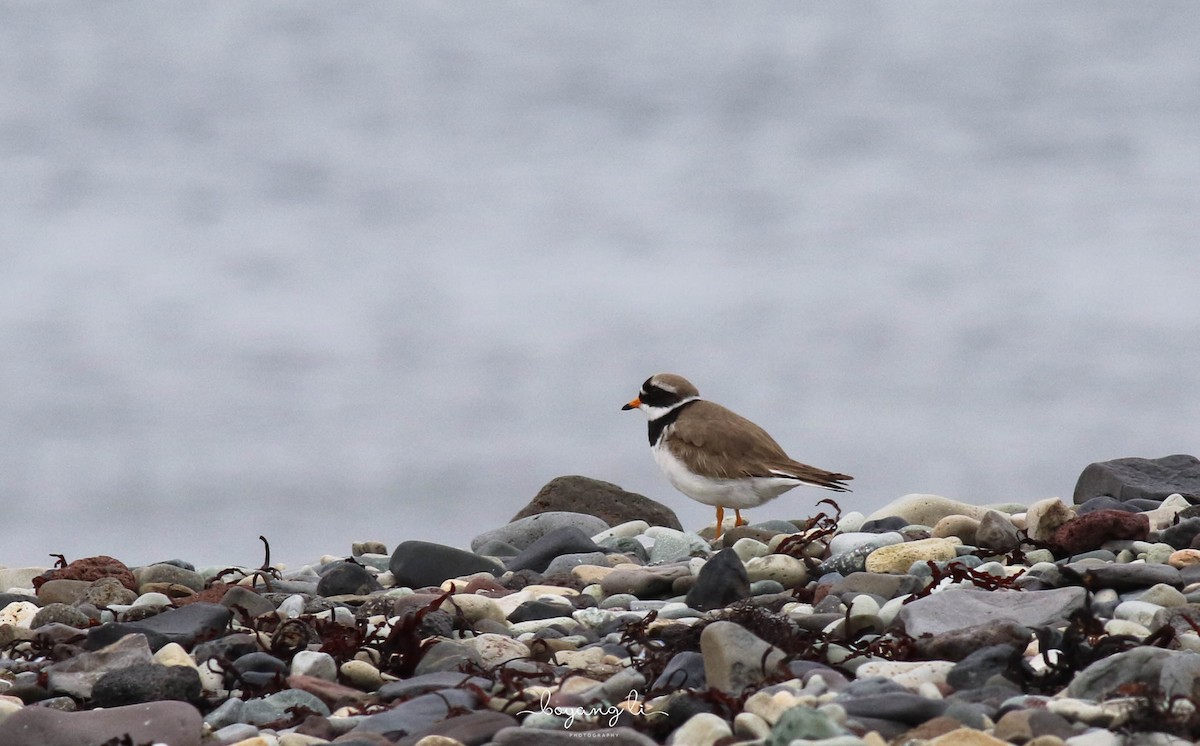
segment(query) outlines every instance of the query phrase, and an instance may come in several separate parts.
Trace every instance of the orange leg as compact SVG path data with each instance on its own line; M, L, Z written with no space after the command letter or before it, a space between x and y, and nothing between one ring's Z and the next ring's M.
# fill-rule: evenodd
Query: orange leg
M715 539L719 539L721 535L723 527L724 510L723 506L716 506L716 528Z
M748 521L743 518L740 513L740 509L735 509L736 519L735 526L741 526L748 525Z

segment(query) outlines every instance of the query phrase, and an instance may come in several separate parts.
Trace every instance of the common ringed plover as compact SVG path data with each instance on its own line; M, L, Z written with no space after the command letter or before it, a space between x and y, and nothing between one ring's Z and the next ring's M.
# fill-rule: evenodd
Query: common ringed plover
M649 442L656 462L674 487L692 499L716 507L716 539L721 536L725 507L734 507L737 526L746 525L739 510L758 506L801 484L816 486L840 492L849 491L844 482L853 479L848 475L827 471L793 461L768 433L752 422L724 407L700 398L696 387L680 375L661 373L645 380L637 397L624 405L621 410L641 409L648 417Z

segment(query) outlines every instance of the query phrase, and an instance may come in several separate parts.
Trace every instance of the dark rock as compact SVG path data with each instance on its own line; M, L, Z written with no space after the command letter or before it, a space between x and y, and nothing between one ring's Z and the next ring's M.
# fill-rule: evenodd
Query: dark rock
M938 635L986 622L1009 620L1026 627L1057 626L1065 623L1071 613L1083 607L1087 593L1081 586L1042 591L1016 591L1004 590L988 591L973 589L952 589L917 599L905 605L898 614L897 621L912 638L926 634Z
M956 690L960 690L981 687L994 675L1003 675L1018 652L1014 646L1005 644L980 647L957 663L947 676L947 683Z
M1148 498L1162 501L1176 492L1190 499L1200 498L1200 460L1193 456L1180 454L1156 459L1124 458L1090 464L1080 475L1074 493L1074 502L1079 505L1098 495L1109 495L1123 501L1135 498Z
M834 701L843 707L848 715L855 717L862 717L899 723L909 726L916 725L943 714L947 706L945 700L934 700L906 691L864 696L857 696L843 690Z
M274 656L264 652L254 651L241 656L232 662L232 667L241 679L254 686L262 687L285 680L289 669L286 662Z
M486 688L492 686L488 680L458 672L442 671L386 683L377 690L376 695L381 701L386 702L397 699L410 699L416 696L445 689L462 688L465 683Z
M480 556L495 557L505 559L514 557L521 551L505 541L495 539L485 541L481 544L473 547L473 551Z
M1146 540L1149 535L1149 519L1144 515L1112 510L1102 510L1073 518L1055 530L1050 543L1058 547L1064 552L1074 554L1100 548L1103 543L1110 540Z
M1084 503L1078 506L1075 511L1077 516L1099 511L1102 510L1116 510L1133 513L1142 511L1132 504L1123 502L1109 495L1099 495L1088 500Z
M1025 626L1009 620L998 620L993 622L968 626L918 640L917 645L921 655L929 659L937 660L962 661L981 648L1004 645L1023 650L1033 638L1033 632Z
M424 614L417 628L417 633L421 638L434 637L450 637L453 631L454 623L453 606L448 604L434 609L429 609L440 597L432 594L417 593L399 598L394 600L390 616L408 617L424 610Z
M1176 524L1158 532L1159 541L1169 544L1176 549L1191 548L1192 544L1200 533L1200 517L1182 519Z
M333 563L322 571L321 578L317 585L317 594L321 596L362 595L367 595L382 588L376 577L362 566L354 562L343 561Z
M695 651L683 651L675 654L664 668L662 673L651 686L654 691L673 691L688 688L698 690L706 689L706 681L703 655Z
M213 659L220 661L231 661L258 650L258 646L255 640L251 635L243 633L236 633L196 645L192 655L198 664Z
M870 520L863 523L859 530L864 533L885 533L899 530L909 525L909 522L901 516L887 516L887 517Z
M552 480L544 486L532 500L513 517L512 521L532 515L553 511L565 511L592 514L611 526L635 520L645 520L648 524L684 530L673 510L640 494L627 491L614 484L582 476L563 476Z
M52 694L65 694L80 700L91 698L94 685L109 671L151 662L151 652L146 638L141 635L129 635L119 639L111 645L95 651L82 653L48 666L46 670L46 684Z
M162 701L114 708L64 712L42 707L25 707L8 716L0 725L0 742L7 746L78 746L111 743L129 743L136 744L165 743L174 746L200 746L203 729L202 715L192 705L182 702Z
M686 602L689 607L702 611L706 611L722 607L751 595L747 572L741 560L731 547L719 552L706 562L700 571L694 585L686 595Z
M514 547L519 551L524 549L543 536L558 529L574 526L590 537L608 529L609 525L601 519L588 513L560 511L550 511L521 518L503 526L489 530L475 536L471 541L471 550L480 554L480 547L492 545L497 542Z
M420 695L391 709L363 718L351 732L356 735L362 733L378 733L393 739L399 736L404 736L422 732L449 716L451 708L473 709L479 705L479 696L470 690L455 689Z
M145 634L154 651L169 642L175 642L190 649L195 643L215 637L225 630L233 615L229 609L218 604L206 603L195 603L177 609L173 609L137 622L118 622L106 624L89 629L86 647L90 650L98 649L128 634Z
M92 581L110 577L115 578L131 591L137 591L137 584L133 574L125 564L112 557L102 555L77 560L64 567L50 570L33 580L34 589L39 589L46 581L61 579Z
M110 671L102 676L93 686L92 699L94 706L109 708L155 701L170 700L186 702L200 702L201 684L197 670L189 666L167 666L151 663L135 665Z
M605 552L604 548L599 546L591 540L590 536L576 526L566 526L550 532L542 536L529 545L507 563L507 569L513 571L531 569L540 572L544 572L554 559L562 555L585 552Z
M1177 588L1183 588L1183 581L1178 569L1168 565L1151 563L1097 564L1089 563L1063 565L1061 569L1065 576L1078 578L1080 583L1092 589L1109 588L1121 592L1149 587L1161 583Z
M568 616L574 611L574 607L540 600L531 600L523 603L507 616L507 621L512 623Z
M499 575L504 569L491 560L463 550L430 542L413 540L401 543L393 552L389 566L397 585L418 588L438 586L447 579L483 572Z

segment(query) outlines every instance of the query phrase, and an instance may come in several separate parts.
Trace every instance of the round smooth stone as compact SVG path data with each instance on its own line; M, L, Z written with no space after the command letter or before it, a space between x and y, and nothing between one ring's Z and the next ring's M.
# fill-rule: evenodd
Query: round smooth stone
M0 625L11 625L15 627L29 629L33 619L40 609L36 604L26 601L15 601L0 609Z
M1176 550L1170 544L1154 543L1150 549L1145 552L1145 559L1147 563L1166 564L1169 560Z
M973 544L980 525L980 520L964 515L950 515L942 518L934 524L931 535L937 538L957 537L966 543Z
M859 531L866 520L865 515L857 510L843 514L838 523L838 534L850 533Z
M1181 549L1172 553L1168 558L1166 564L1178 568L1182 568L1200 564L1200 550L1194 549Z
M326 653L309 650L303 650L296 653L291 662L291 674L296 675L304 675L329 681L336 681L338 670L337 664L333 657Z
M735 553L744 562L754 558L758 558L765 557L770 551L768 545L763 542L748 537L744 537L735 542L732 547Z
M1150 635L1150 631L1146 626L1134 621L1119 619L1112 619L1104 622L1104 629L1107 634L1112 635L1127 635L1139 638L1144 638Z
M802 585L808 581L808 571L803 562L791 556L780 554L772 554L761 557L754 557L745 562L747 577L752 582L762 580L775 580L787 589Z
M1153 586L1138 595L1133 599L1166 608L1182 606L1188 604L1184 594L1172 586L1160 583Z
M1117 605L1114 611L1114 618L1118 620L1131 621L1148 628L1152 625L1155 615L1161 611L1162 607L1156 604L1139 601L1126 601Z

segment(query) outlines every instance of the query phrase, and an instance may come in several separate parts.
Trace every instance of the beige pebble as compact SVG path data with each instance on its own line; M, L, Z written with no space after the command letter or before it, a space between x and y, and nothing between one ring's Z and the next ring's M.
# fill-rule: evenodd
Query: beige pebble
M932 527L931 536L938 538L959 537L964 543L973 544L980 525L980 520L964 515L950 515L942 518Z
M948 538L930 538L882 547L871 553L866 559L865 568L868 572L900 574L907 573L914 562L930 560L935 561L944 561L952 559L957 555L955 547L961 543Z
M1075 511L1064 503L1060 498L1054 497L1035 502L1029 506L1026 512L1026 529L1030 537L1037 541L1049 541L1060 526L1075 517Z
M752 582L766 579L775 580L780 583L786 588L792 588L807 582L808 578L808 571L803 562L791 556L780 554L773 554L762 557L753 557L745 562L748 579Z
M856 678L882 677L887 678L911 690L916 690L924 683L943 684L955 663L947 661L902 661L872 660L862 664L855 672Z
M490 633L485 633L463 641L465 645L474 649L479 653L484 667L489 668L514 659L529 657L531 653L529 647L523 643L505 635Z
M0 609L0 625L10 625L20 628L29 629L32 621L39 609L38 605L25 601L15 601Z
M1168 557L1167 564L1176 568L1182 568L1195 565L1200 564L1200 550L1190 549L1182 549L1174 552Z
M472 624L485 619L489 619L502 623L506 621L506 616L496 601L488 597L475 594L460 593L450 597L442 608L453 614L455 609L461 611L465 619Z
M776 723L785 711L802 703L811 706L816 702L810 697L806 699L787 691L780 691L770 694L762 690L750 696L743 707L743 711L756 715L772 726Z
M416 742L415 746L465 746L462 742L456 739L447 736L439 735L427 735Z
M613 567L590 565L579 565L571 568L571 574L586 585L600 582L606 576L615 570Z
M170 666L184 666L196 668L196 663L183 647L177 643L172 642L165 645L156 652L153 656L153 662L163 665Z
M741 712L734 719L734 734L741 738L764 740L770 737L772 727L761 717L752 713Z
M344 662L340 669L341 675L349 685L367 691L374 691L382 685L384 680L380 671L374 666L364 661L354 659Z

